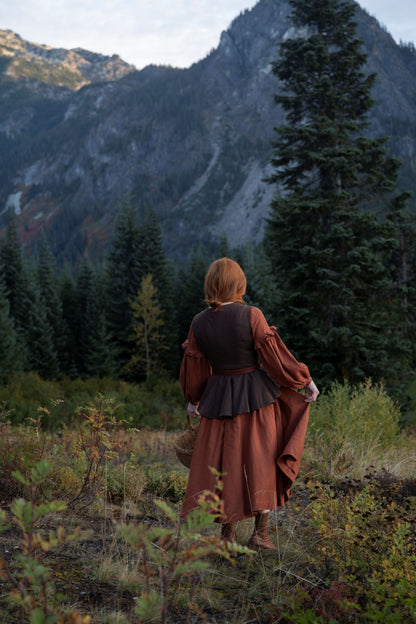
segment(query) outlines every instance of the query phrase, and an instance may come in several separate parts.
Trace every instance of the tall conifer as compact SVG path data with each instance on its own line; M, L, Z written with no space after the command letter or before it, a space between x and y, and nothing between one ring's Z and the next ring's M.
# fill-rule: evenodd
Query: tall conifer
M77 358L77 334L78 324L76 300L75 283L70 268L66 264L61 272L58 291L61 303L63 320L63 351L61 355L60 363L62 372L72 378L78 377Z
M24 300L26 299L25 286L25 273L22 250L18 234L14 212L10 211L8 217L8 222L5 237L2 243L0 253L1 263L5 289L9 303L9 309L16 331L18 348L20 352L20 359L25 369L29 366L29 356L26 343L25 332Z
M19 354L16 334L12 317L10 316L9 303L7 296L2 273L0 273L0 383L6 383L10 375L20 369L21 364L19 360Z
M369 375L376 379L385 378L393 387L399 384L409 360L409 350L403 330L402 297L394 265L398 252L399 220L408 195L394 195L399 163L386 155L386 140L363 137L372 103L371 90L376 76L365 74L363 68L366 57L356 36L356 25L353 19L356 5L352 0L291 0L293 24L298 28L295 36L281 43L279 60L272 66L282 89L275 99L287 113L286 124L278 128L272 163L275 169L271 182L279 184L266 231L266 242L281 302L275 320L292 347L310 366L315 377L327 382L336 378L346 378L355 381Z
M110 251L106 259L105 273L107 286L106 309L109 330L115 353L115 364L118 370L122 369L130 359L133 347L129 339L133 322L133 316L129 301L134 298L140 286L141 279L139 232L136 222L136 214L128 200L120 206L115 228L115 232Z
M27 365L27 369L36 372L44 378L53 379L59 375L59 369L58 358L53 341L53 330L48 320L45 302L41 294L36 277L35 268L33 265L28 266L24 265L24 270L22 288L23 286L23 293L20 301L19 320L23 333L28 355Z
M104 312L103 297L100 291L99 277L86 258L82 258L78 266L75 289L76 346L77 345L75 362L79 374L83 376L110 376L114 373L113 354L107 329L107 324Z
M191 253L189 268L188 273L182 273L180 277L181 281L178 309L178 317L179 315L178 325L180 333L179 337L181 342L186 339L192 319L197 314L206 306L205 301L204 283L205 277L208 267L208 261L205 246L201 243L196 250Z
M59 367L57 353L53 343L52 334L52 328L48 320L46 311L45 300L40 291L34 266L24 260L14 215L10 213L5 239L1 248L1 257L4 279L12 317L16 328L19 357L25 370L30 370L38 373L45 378L55 378L59 372Z
M55 260L51 252L44 233L41 238L40 248L37 266L37 270L40 292L46 314L47 321L52 330L52 339L55 350L58 356L58 362L65 361L66 357L65 350L65 340L62 307L62 303L58 291L58 278Z
M129 374L138 375L144 375L147 381L152 372L159 375L164 368L164 364L166 347L162 331L163 327L163 312L158 304L157 295L157 290L153 283L152 275L148 274L144 278L135 298L130 303L134 319L131 338L135 345L135 351L126 367Z
M161 231L157 219L156 213L151 205L145 210L142 222L139 227L139 273L142 281L150 274L152 277L152 283L156 291L155 296L162 315L162 323L160 331L165 346L164 363L166 369L176 373L175 366L177 362L176 348L177 340L177 327L173 302L173 272L169 264L163 248Z

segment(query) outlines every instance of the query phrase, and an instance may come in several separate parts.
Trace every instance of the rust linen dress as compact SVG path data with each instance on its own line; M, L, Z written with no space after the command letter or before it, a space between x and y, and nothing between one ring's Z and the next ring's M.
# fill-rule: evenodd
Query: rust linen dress
M188 401L194 404L200 403L201 420L191 464L187 489L182 508L182 516L198 506L198 498L205 491L215 492L216 479L209 467L213 467L222 474L223 487L224 517L222 521L233 522L253 516L259 510L276 508L285 504L289 497L291 487L299 471L309 413L309 405L302 394L295 390L305 387L312 380L306 365L297 361L285 346L274 327L269 326L260 309L233 303L222 318L221 316L228 306L217 312L208 309L194 318L187 341L183 345L184 353L180 374L180 380L183 392ZM196 320L214 319L220 326L233 311L239 313L244 306L248 325L243 340L249 340L251 350L260 368L254 371L240 366L224 367L241 370L222 371L209 360L195 339ZM227 405L222 396L233 383L240 393L249 397L237 397L237 404L254 403L256 408L235 415L225 408L221 410L218 405ZM268 386L258 394L264 397L260 406L256 404L256 393L246 387L260 385ZM221 351L220 331L214 350Z

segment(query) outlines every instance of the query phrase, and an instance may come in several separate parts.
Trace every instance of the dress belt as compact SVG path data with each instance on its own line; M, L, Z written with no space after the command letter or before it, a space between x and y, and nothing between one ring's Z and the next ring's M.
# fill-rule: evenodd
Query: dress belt
M260 365L256 363L256 365L241 369L227 370L218 370L214 369L212 374L223 376L239 375L255 371L255 370L259 369Z

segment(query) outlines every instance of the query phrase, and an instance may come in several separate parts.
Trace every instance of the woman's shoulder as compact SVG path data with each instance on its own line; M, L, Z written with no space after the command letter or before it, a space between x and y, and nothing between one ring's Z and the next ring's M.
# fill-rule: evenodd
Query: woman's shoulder
M263 319L264 317L264 315L261 309L255 306L250 306L250 315L251 319Z
M208 307L198 313L193 317L191 325L194 326L200 322L204 320L204 318L212 312L212 308Z
M209 306L195 315L192 321L192 325L196 324L199 322L203 321L206 317L214 315L221 315L221 312L225 312L232 315L238 314L239 315L248 316L251 318L264 318L264 315L260 308L251 305L247 305L237 302L232 305L224 305L219 311L215 311Z
M267 333L270 329L268 322L265 317L261 309L253 305L250 312L250 322L253 333L258 336L261 334Z

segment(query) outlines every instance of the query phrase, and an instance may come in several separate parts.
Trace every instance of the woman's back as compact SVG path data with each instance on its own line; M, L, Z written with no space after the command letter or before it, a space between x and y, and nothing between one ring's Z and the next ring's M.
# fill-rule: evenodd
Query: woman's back
M243 369L257 364L258 358L254 347L250 321L250 307L239 303L225 304L218 312L208 308L193 318L192 328L198 346L208 359L215 370L222 370Z

